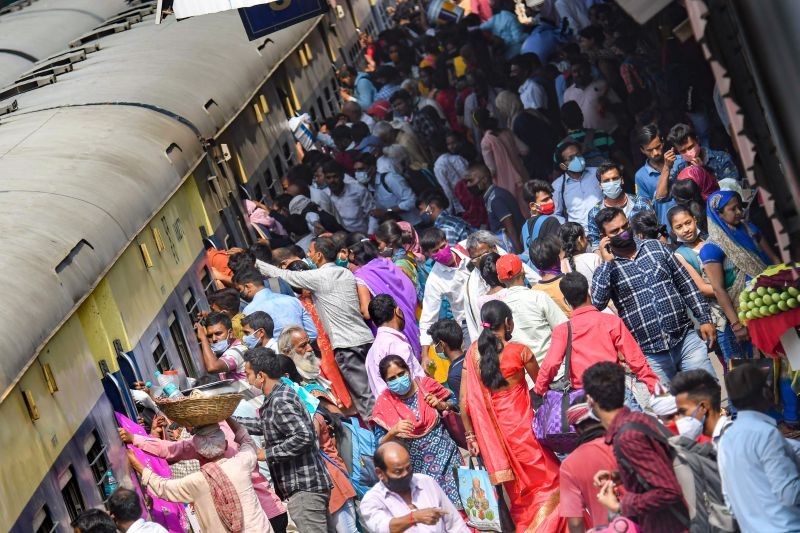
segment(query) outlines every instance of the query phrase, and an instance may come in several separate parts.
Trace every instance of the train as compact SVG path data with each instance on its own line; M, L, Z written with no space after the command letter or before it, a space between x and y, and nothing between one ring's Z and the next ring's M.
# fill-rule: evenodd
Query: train
M387 26L386 7L374 0L339 0L327 13L250 42L236 10L155 25L155 2L135 2L127 16L115 16L77 35L0 85L0 225L3 229L0 267L8 276L0 323L4 346L0 371L0 449L0 530L18 532L72 531L68 524L83 510L104 505L103 479L109 470L125 484L130 476L123 446L117 435L114 411L136 417L130 389L135 380L151 380L155 370L177 369L182 378L198 378L204 371L191 317L206 306L213 282L204 251L209 239L221 246L246 246L257 237L243 211L242 198L268 199L281 191L280 177L299 160L288 119L303 111L320 121L337 113L340 107L336 68L359 61L358 31L376 34Z

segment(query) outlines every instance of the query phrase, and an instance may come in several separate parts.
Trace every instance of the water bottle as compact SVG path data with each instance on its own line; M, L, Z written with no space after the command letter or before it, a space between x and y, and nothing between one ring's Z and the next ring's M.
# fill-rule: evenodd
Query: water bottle
M105 474L104 485L104 494L106 498L110 497L113 492L118 488L119 484L112 472L110 468Z
M162 394L169 398L177 398L181 396L181 394L178 388L172 380L157 370L154 375L158 383L162 388Z

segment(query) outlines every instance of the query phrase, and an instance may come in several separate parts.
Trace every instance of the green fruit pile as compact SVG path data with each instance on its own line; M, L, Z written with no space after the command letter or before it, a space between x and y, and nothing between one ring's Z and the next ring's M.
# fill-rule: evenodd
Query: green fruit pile
M800 290L792 286L784 288L764 287L758 287L754 289L750 286L741 292L739 300L739 311L738 315L740 322L745 323L750 320L766 317L800 307Z

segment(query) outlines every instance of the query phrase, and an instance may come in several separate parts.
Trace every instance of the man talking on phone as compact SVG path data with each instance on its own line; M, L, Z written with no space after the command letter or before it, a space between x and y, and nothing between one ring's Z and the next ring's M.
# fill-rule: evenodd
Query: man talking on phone
M657 240L635 238L623 210L615 207L607 207L600 210L595 219L601 234L599 250L604 262L594 273L592 285L592 302L597 309L603 310L612 299L620 316L639 344L652 369L666 385L677 372L694 369L703 369L715 376L708 352L716 340L716 331L711 319L708 306L688 273L666 246ZM700 325L696 333L686 310L691 310Z

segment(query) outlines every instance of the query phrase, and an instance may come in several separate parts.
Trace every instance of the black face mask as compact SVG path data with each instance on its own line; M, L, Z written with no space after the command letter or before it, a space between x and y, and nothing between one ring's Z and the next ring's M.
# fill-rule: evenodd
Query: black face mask
M413 472L409 472L407 475L399 478L392 478L387 476L384 482L385 486L391 491L397 493L405 493L410 491L410 484L413 476Z
M473 186L468 186L468 191L473 195L478 196L482 196L483 192L478 185L471 185Z
M630 230L626 230L617 235L610 238L610 245L614 248L622 250L626 250L634 247L635 243L634 238Z

